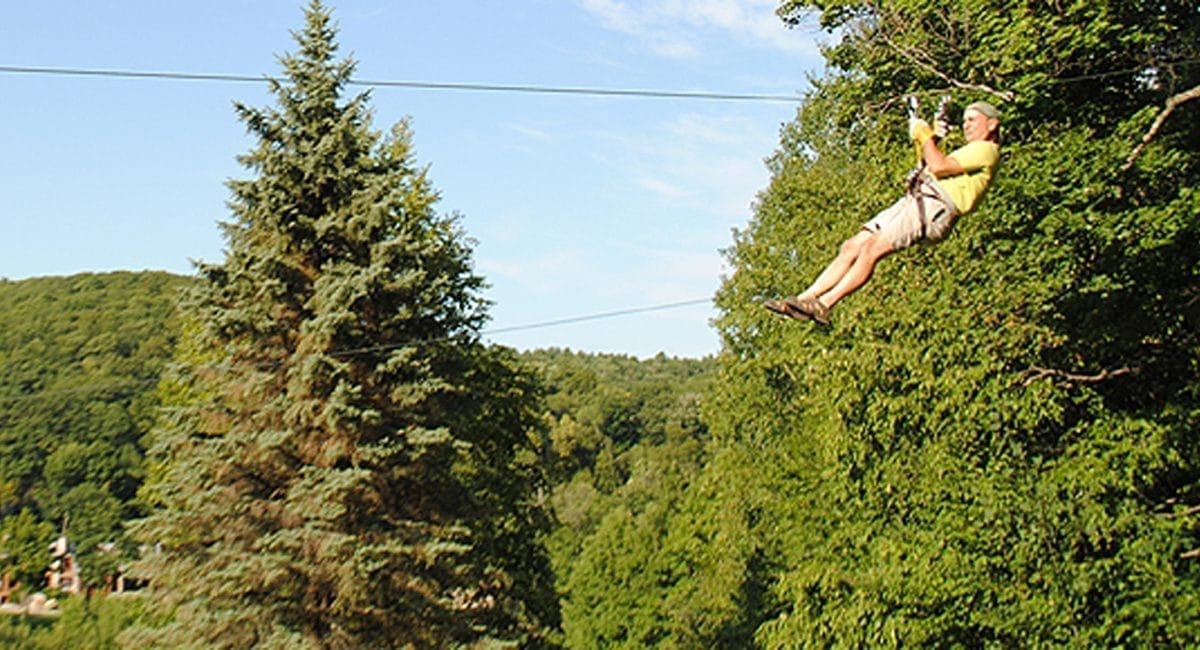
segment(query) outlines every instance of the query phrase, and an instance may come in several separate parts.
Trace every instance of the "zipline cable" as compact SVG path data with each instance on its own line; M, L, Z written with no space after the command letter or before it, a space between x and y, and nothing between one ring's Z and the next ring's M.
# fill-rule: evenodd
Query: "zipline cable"
M501 327L483 331L482 335L490 335L545 328L624 316L676 309L713 303L711 297L639 307L622 309L581 316L571 317L522 325Z
M631 89L520 84L499 84L464 82L428 82L424 81L351 79L347 83L354 86L385 88L511 93L571 95L724 101L797 102L803 98L798 95L666 90L656 89ZM0 65L0 73L39 75L216 82L259 83L279 79L266 75L165 71L68 67ZM1094 72L1044 80L1049 84L1061 84L1119 76L1147 73L1148 66ZM1157 67L1176 66L1188 66L1200 64L1200 59L1186 59L1159 63Z
M370 80L352 79L346 83L354 86L432 90L596 96L727 101L782 102L799 102L802 98L798 95L753 94L722 92L657 90L653 89L625 89L517 84L494 84L459 82L433 82L390 80ZM0 73L43 75L216 82L261 83L274 79L273 77L217 73L197 73L166 71L153 71L0 65Z
M477 333L482 337L492 336L496 334L526 331L612 318L629 315L641 314L712 303L712 298L703 298L670 303L622 309L611 311L539 322L481 330ZM452 340L459 337L449 336L417 341L332 351L325 353L331 356L338 357L353 356L437 343Z

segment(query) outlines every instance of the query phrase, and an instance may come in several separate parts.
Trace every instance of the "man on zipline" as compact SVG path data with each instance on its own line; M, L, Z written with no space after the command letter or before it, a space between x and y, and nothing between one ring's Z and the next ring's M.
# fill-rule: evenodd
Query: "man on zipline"
M912 182L905 196L867 222L859 232L843 243L837 256L806 290L798 295L765 301L764 307L779 314L799 320L812 320L823 326L830 325L830 311L835 304L864 285L870 278L877 263L887 255L917 243L940 241L947 236L957 218L970 212L977 206L991 181L999 161L999 112L990 103L980 101L972 103L964 110L963 129L967 144L946 155L938 147L938 139L947 133L949 126L939 119L934 127L916 117L910 118L910 135L919 148L924 162L922 171Z

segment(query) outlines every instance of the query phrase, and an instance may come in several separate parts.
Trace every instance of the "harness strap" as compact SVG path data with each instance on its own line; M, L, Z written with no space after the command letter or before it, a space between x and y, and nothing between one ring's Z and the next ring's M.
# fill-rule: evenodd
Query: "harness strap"
M925 240L927 233L927 227L926 210L924 202L924 198L934 198L943 203L950 212L956 211L952 201L937 184L933 177L922 169L920 173L914 174L910 179L908 185L908 193L917 204L918 214L921 226L921 238Z

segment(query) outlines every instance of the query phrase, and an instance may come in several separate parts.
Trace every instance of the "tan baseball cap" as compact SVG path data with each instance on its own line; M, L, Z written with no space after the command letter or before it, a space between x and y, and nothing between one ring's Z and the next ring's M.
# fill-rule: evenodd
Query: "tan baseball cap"
M978 112L991 119L999 119L999 111L990 103L983 101L977 101L968 105L963 111L975 110Z

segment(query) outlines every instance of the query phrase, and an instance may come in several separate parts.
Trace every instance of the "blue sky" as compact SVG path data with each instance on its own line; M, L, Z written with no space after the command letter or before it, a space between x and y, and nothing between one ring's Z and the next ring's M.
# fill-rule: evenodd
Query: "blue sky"
M491 329L504 329L611 312L711 298L720 283L732 229L746 226L756 194L769 182L763 161L777 146L779 126L794 117L794 103L529 94L379 87L372 91L373 127L381 131L407 116L413 124L417 157L442 195L439 212L460 214L493 303ZM0 73L0 224L0 277L13 279L94 271L155 269L190 275L193 260L220 261L224 250L217 223L228 218L226 180L248 176L235 158L253 145L231 108L234 100L261 107L272 104L264 84ZM328 1L338 25L341 54L358 60L358 80L692 91L799 96L821 65L816 30L786 30L774 15L775 0L473 0L455 2ZM277 55L296 50L290 32L302 26L305 0L115 0L105 3L43 0L8 4L0 28L0 65L247 75L278 75ZM549 327L495 333L487 339L522 349L549 347L636 355L701 356L719 351L711 306L697 305Z

